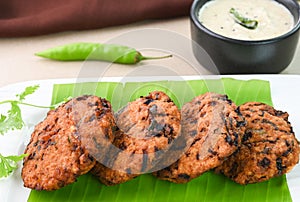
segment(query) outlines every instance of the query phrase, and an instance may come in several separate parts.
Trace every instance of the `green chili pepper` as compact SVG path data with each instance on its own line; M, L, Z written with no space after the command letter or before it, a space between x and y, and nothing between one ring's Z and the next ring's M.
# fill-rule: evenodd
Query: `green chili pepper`
M110 62L124 64L135 64L143 60L154 59L160 59L170 57L173 55L169 55L158 57L147 57L143 56L140 52L130 47L112 44L88 43L73 43L69 44L60 46L48 49L44 51L36 53L35 55L46 58L55 60L66 61L72 61L93 60L108 61Z
M258 21L257 20L253 20L242 16L233 8L231 8L229 12L232 14L233 14L235 21L242 26L243 26L249 29L255 29L257 27L258 23Z

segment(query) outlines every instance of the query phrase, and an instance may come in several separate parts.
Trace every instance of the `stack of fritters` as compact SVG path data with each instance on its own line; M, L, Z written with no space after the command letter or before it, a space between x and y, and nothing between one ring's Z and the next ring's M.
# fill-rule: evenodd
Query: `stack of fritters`
M125 182L143 173L151 173L158 178L177 183L185 183L199 176L209 170L214 169L217 173L221 173L238 183L243 184L259 182L287 173L299 162L300 147L288 119L288 114L277 110L265 104L254 102L246 103L238 107L227 96L214 93L206 93L196 97L182 107L181 114L173 102L164 92L156 91L129 103L114 115L110 104L107 100L94 96L82 96L72 99L54 110L50 111L45 119L36 126L25 152L28 156L24 160L22 172L24 186L39 190L55 190L76 181L77 177L90 171L103 183L107 185L113 185Z

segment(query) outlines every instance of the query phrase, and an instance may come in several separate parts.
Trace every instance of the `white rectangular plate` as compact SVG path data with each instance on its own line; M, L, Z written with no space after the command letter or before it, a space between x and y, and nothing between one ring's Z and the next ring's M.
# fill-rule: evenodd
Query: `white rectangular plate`
M222 76L244 80L253 79L260 79L270 81L272 98L274 106L277 109L288 112L291 115L289 119L293 127L298 140L300 140L300 105L299 107L300 94L298 88L300 88L300 75L231 75L227 76ZM22 115L27 127L20 131L13 131L3 136L0 135L0 153L4 155L15 155L23 153L26 144L35 125L39 122L44 119L48 110L22 106ZM0 101L10 99L14 99L16 94L22 92L27 86L39 84L40 86L37 92L29 96L26 102L41 105L49 106L51 102L53 84L66 83L74 83L79 81L75 79L56 79L54 80L42 80L19 83L0 88ZM4 179L0 179L0 202L18 202L27 201L30 191L29 189L23 187L22 180L20 176L21 171L20 168L10 176ZM298 164L287 176L288 185L292 196L293 201L300 201L300 165ZM138 77L134 78L126 78L126 81L141 81L174 80L173 77ZM207 77L197 76L187 76L183 79L190 80L208 78L220 78L220 76ZM113 82L120 81L124 82L124 78L107 77L100 80L103 81L111 81ZM0 105L0 113L5 113L9 109L4 106Z

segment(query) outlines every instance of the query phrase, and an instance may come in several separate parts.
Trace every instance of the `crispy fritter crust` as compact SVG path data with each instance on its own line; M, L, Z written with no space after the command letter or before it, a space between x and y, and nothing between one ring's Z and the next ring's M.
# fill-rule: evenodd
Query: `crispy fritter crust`
M41 190L55 190L74 182L78 176L86 173L92 169L96 162L87 149L88 145L86 140L84 145L81 140L91 136L98 137L99 133L102 139L112 140L112 132L110 129L113 124L113 115L109 102L104 99L99 98L95 96L82 96L73 99L53 110L49 111L46 118L36 126L34 131L31 136L31 139L24 152L29 155L24 159L22 171L22 177L24 182L24 186L32 189Z
M165 93L159 91L155 91L144 97L142 97L130 103L115 114L116 122L119 129L116 133L114 144L120 151L114 159L113 165L111 168L107 168L102 165L96 165L92 172L98 177L100 181L107 185L112 185L125 182L133 178L142 173L151 172L149 171L155 169L156 165L166 155L160 154L159 156L158 152L168 149L174 139L176 139L179 134L180 128L180 113L177 107Z
M207 171L218 166L239 147L244 130L245 121L237 111L236 105L225 95L221 95L214 93L207 93L194 98L191 102L187 103L182 107L181 114L182 118L181 122L182 132L186 139L188 150L181 156L179 160L170 166L154 173L155 176L161 179L177 183L185 183Z
M237 183L244 184L260 182L268 180L273 177L279 176L288 172L299 162L299 143L296 139L291 125L288 120L288 113L276 110L272 107L262 103L256 102L249 102L240 106L240 111L247 121L246 132L242 140L242 144L238 151L227 160L219 167L215 171L221 173L230 178Z

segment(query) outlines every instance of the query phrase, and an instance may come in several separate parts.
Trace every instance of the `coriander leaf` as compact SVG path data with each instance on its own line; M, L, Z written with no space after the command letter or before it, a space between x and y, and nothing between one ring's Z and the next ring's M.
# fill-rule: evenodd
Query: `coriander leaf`
M1 114L0 123L5 121L6 117L5 115Z
M16 168L17 170L17 162L22 160L22 159L28 155L29 154L22 154L18 156L10 156L4 157L4 156L0 154L0 178L5 177L6 177L12 173Z
M22 121L22 116L21 112L20 105L24 105L32 107L41 108L47 108L54 109L54 108L63 103L59 103L56 105L46 106L42 106L23 102L26 96L34 93L39 87L39 85L35 85L33 86L29 86L25 88L24 92L20 93L15 96L19 99L17 100L8 100L0 101L0 105L2 104L6 104L10 103L11 104L11 108L7 113L6 115L0 114L0 135L3 135L10 130L18 129L19 131L25 125L23 119ZM65 99L64 102L66 101Z
M15 95L18 97L20 101L23 101L27 95L33 94L39 87L39 85L33 85L35 86L30 86L26 87L26 89L20 94Z
M17 101L12 101L11 104L11 108L8 112L7 116L1 114L0 123L0 134L2 135L6 133L7 131L17 129L19 130L20 128L21 130L24 125L24 123L22 119L21 111Z
M233 14L234 19L237 23L246 28L251 29L255 29L258 25L258 21L256 20L254 20L244 17L233 8L231 8L229 12L231 13L229 14Z

